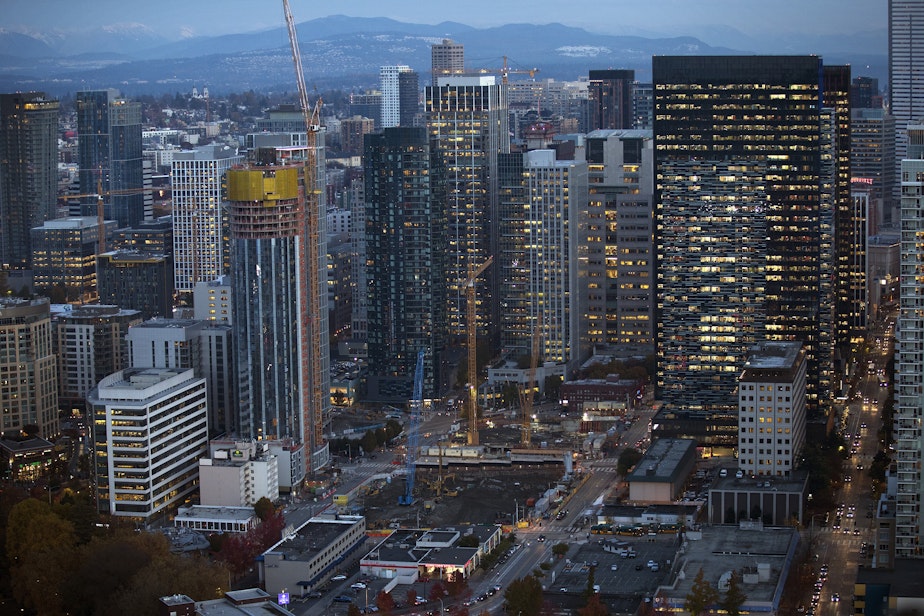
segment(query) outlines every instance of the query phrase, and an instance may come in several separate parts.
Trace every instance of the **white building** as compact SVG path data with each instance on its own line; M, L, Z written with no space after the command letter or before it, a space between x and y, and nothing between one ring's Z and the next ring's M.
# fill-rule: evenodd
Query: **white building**
M914 159L901 162L901 182L900 303L897 330L895 384L895 409L893 425L897 487L895 498L895 558L921 558L924 532L919 509L919 501L924 490L924 475L921 468L924 446L921 433L921 417L924 412L924 399L921 395L921 384L924 367L924 288L920 281L924 273L924 252L919 248L924 241L924 160Z
M93 413L93 454L98 512L146 522L182 503L196 491L198 476L198 461L207 451L207 398L205 380L195 377L192 370L128 368L106 377L88 395L88 403Z
M381 124L382 128L396 127L400 125L400 101L399 74L403 72L411 72L410 67L405 65L380 66L380 76L382 96L382 111Z
M277 457L267 452L265 442L214 440L209 443L210 457L199 459L200 491L200 501L201 505L237 507L251 506L264 497L274 502L279 499L279 473Z
M796 457L804 446L806 421L806 362L801 343L784 341L766 341L752 348L739 379L739 418L738 447L739 469L748 475L787 477L794 471Z
M233 325L232 310L232 288L230 280L226 275L214 280L196 283L193 293L193 300L194 318L198 320L221 322Z
M174 528L186 528L207 533L242 533L255 529L259 522L258 518L253 507L195 505L188 507L180 507L174 519Z
M228 248L225 240L227 223L222 213L222 179L226 171L244 160L234 149L227 146L205 146L193 150L174 153L171 169L171 181L173 202L174 260L175 288L178 293L192 292L197 282L213 280L226 273L228 268Z
M900 173L902 160L913 157L907 155L909 140L909 124L920 121L924 114L924 80L920 68L924 58L924 3L919 0L888 0L889 30L889 96L890 110L895 122L895 170Z

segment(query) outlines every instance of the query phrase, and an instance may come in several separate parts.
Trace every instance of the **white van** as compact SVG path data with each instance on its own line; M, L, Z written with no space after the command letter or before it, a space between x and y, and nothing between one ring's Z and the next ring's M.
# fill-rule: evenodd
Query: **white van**
M727 469L723 468L722 468L719 473L719 476L722 477L726 477L727 475Z

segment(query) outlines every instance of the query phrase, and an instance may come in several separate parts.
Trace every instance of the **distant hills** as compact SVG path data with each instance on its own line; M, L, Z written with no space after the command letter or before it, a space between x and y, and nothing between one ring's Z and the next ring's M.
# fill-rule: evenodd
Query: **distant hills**
M728 41L728 47L711 46L692 36L659 37L603 35L559 24L514 24L480 29L453 22L430 25L404 23L385 18L362 18L330 16L297 25L307 83L319 89L376 85L380 65L405 63L422 74L422 84L428 78L431 45L447 37L465 45L467 68L500 68L506 55L511 68L540 68L537 78L574 79L591 69L632 68L640 80L650 79L651 55L708 55L770 53L796 54L811 53L824 55L826 63L855 65L854 74L878 77L884 86L887 69L885 32L865 32L849 37L820 37L817 50L804 41L779 40L779 49L769 50L732 29L713 37ZM0 30L0 91L39 89L58 96L83 89L117 87L127 95L169 93L207 87L214 93L249 90L292 90L295 86L285 26L266 31L170 41L142 24L125 24L76 33L46 33Z

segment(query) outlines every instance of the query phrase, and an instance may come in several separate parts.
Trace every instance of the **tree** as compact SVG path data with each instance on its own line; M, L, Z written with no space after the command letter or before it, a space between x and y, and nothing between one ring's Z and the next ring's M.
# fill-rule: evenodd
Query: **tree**
M558 543L552 546L552 553L560 558L566 555L569 550L569 545L566 543Z
M523 578L519 578L510 583L504 594L505 601L504 605L505 613L511 616L539 614L542 606L542 587L540 581L531 574Z
M416 600L417 594L415 589L412 587L407 590L406 599L406 604L409 606L413 606L416 604Z
M446 587L449 596L455 598L462 594L468 587L467 581L461 571L454 571L449 576L447 580Z
M375 599L376 605L383 615L388 616L394 609L395 603L391 593L379 592Z
M272 502L265 496L259 499L254 505L254 511L257 517L262 521L264 521L277 510L276 509Z
M348 608L347 616L361 616L361 611L355 603L351 603Z
M428 597L431 601L438 600L445 596L448 593L442 583L437 581L433 585L430 590Z
M640 451L630 447L623 450L618 459L617 466L617 473L622 476L627 475L630 469L636 465L643 457L644 454Z
M730 616L739 616L741 613L741 608L747 599L747 597L741 589L739 576L737 572L733 571L728 583L728 587L719 605Z
M605 604L603 604L599 594L597 593L593 593L588 600L586 606L577 611L579 616L609 616L609 611Z
M693 582L690 592L686 595L684 603L684 609L688 611L692 616L699 616L703 613L718 600L718 592L710 583L706 581L703 569L700 568Z

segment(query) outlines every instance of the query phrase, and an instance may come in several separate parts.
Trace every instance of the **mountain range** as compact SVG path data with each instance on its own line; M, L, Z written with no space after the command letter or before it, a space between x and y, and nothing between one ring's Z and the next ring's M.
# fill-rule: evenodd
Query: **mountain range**
M539 69L538 79L573 80L592 69L633 68L639 80L650 79L651 55L712 55L770 53L823 55L826 63L855 65L854 74L878 77L884 85L887 72L886 32L870 31L847 36L778 41L773 49L731 29L705 32L713 40L728 41L724 46L708 45L695 36L636 36L599 34L559 24L513 24L481 29L450 21L434 25L405 23L385 18L331 16L304 22L297 26L306 81L315 88L376 86L380 65L405 64L421 73L421 84L426 81L430 66L430 46L447 37L465 45L467 68L500 69L505 56L511 69ZM0 30L0 91L43 90L57 96L84 89L117 87L126 95L169 93L207 87L214 93L249 90L290 90L295 88L287 33L284 26L258 32L169 40L142 24L123 24L79 32L45 32Z

